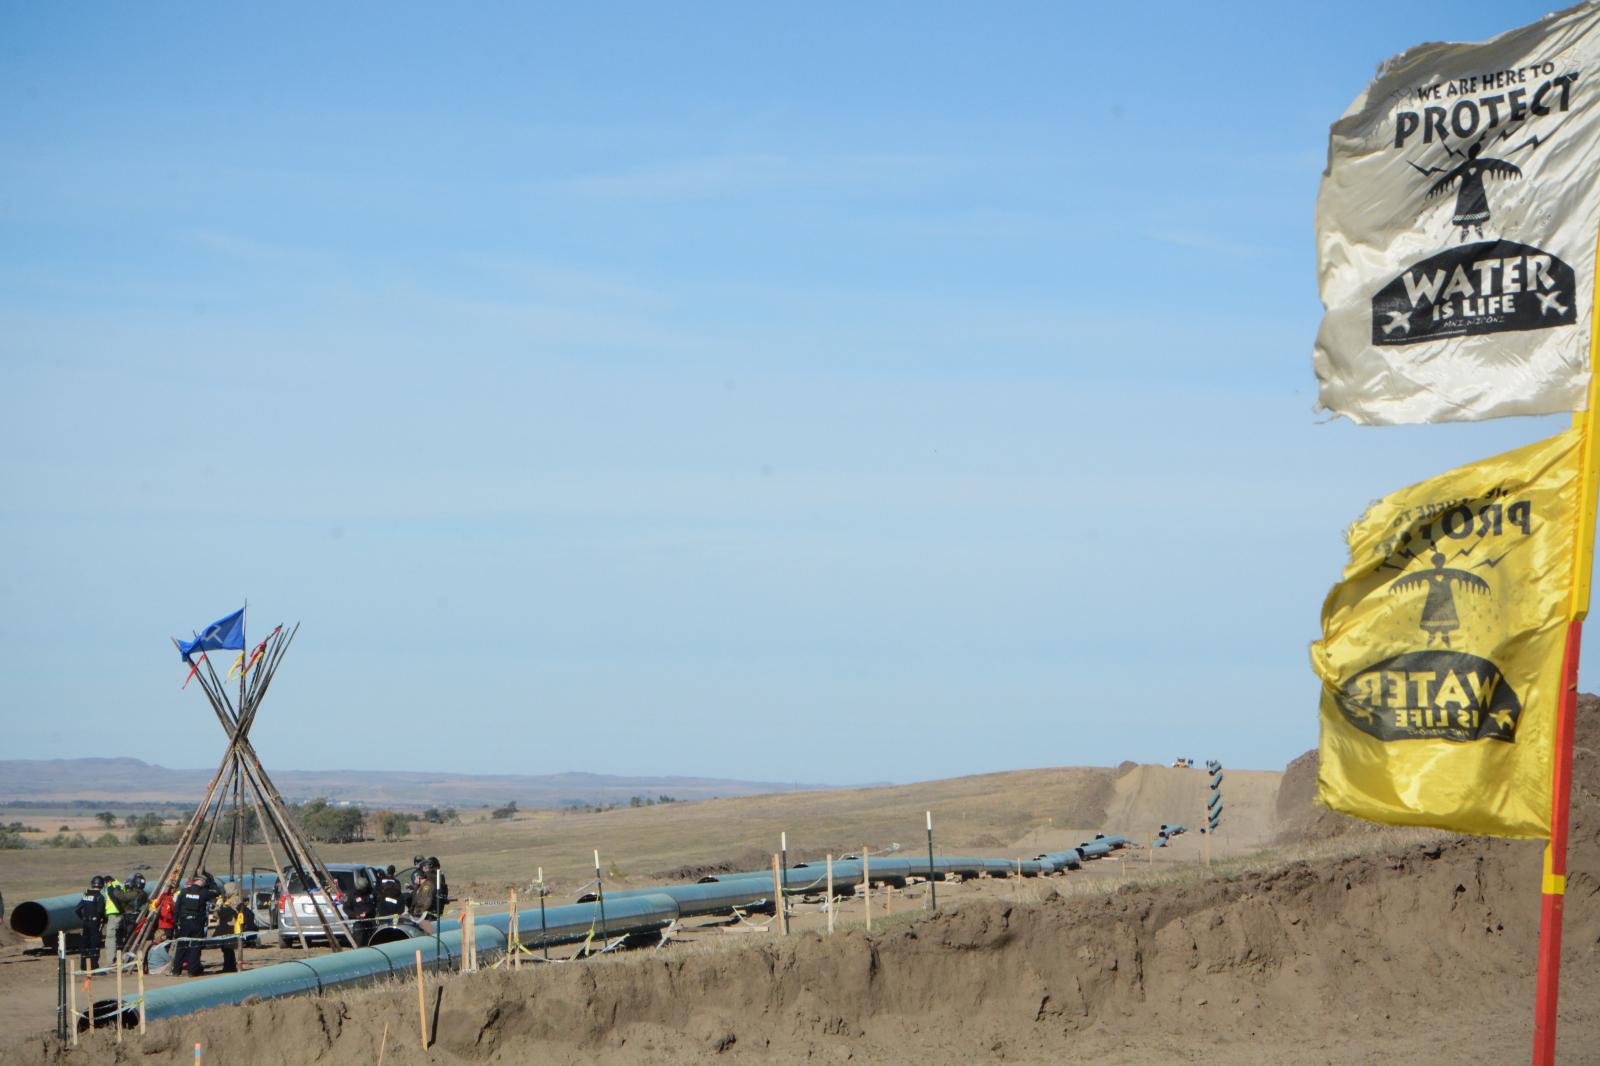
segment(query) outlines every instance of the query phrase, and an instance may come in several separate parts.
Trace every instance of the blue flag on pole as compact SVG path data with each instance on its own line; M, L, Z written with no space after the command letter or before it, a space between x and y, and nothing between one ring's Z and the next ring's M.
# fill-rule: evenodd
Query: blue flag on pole
M178 641L179 649L184 661L188 662L194 652L230 649L243 650L245 646L244 619L244 610L242 609L214 622L207 627L192 641Z

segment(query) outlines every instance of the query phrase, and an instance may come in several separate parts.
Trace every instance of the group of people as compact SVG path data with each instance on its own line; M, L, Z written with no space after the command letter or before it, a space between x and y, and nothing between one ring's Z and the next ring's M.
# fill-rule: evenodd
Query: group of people
M238 886L231 882L221 886L209 872L192 877L177 893L165 892L156 901L156 943L175 938L177 943L172 970L173 975L202 976L205 971L202 951L208 938L216 942L222 953L222 972L235 972L239 969L237 947L258 928L253 909L245 904Z
M253 909L245 904L237 884L221 884L209 873L198 874L177 890L164 890L152 900L143 875L135 872L125 883L110 875L94 876L75 909L82 924L80 954L83 971L100 969L102 952L109 951L113 960L121 958L141 915L148 911L155 921L153 944L177 940L172 973L200 977L204 972L202 949L208 939L221 948L223 972L237 972L237 945L259 929ZM346 916L356 923L363 943L380 921L408 915L418 920L436 920L449 901L448 886L437 857L415 856L409 881L403 885L394 865L388 865L374 885L361 880L345 905Z
M420 920L435 920L449 902L448 884L444 877L438 858L418 855L413 858L413 870L409 888L409 914ZM390 865L388 872L390 877L394 878L395 868Z
M112 960L124 958L127 942L147 909L155 921L152 943L177 940L172 973L199 976L205 973L201 951L207 937L218 940L222 952L224 973L238 970L236 944L258 928L253 911L244 902L236 884L220 885L210 873L197 874L178 890L165 890L151 900L142 874L135 873L125 883L109 875L94 876L74 910L81 922L80 957L83 971L100 969L102 952L110 951Z
M448 900L448 885L437 857L414 856L409 878L403 885L395 865L379 868L375 882L359 873L353 878L353 888L343 908L345 916L354 923L354 933L358 943L367 943L378 924L395 925L403 915L420 921L437 919Z
M143 874L135 873L125 883L111 875L94 876L74 909L82 924L80 955L83 970L94 970L100 967L102 953L109 950L113 959L119 957L140 915L150 901Z

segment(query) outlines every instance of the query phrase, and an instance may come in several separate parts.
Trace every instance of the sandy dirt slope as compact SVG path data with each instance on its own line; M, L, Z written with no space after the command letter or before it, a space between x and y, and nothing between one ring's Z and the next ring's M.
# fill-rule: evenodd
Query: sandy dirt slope
M177 1063L203 1041L209 1059L240 1066L369 1060L386 1021L392 1028L387 1062L672 1063L719 1057L732 1062L822 1061L963 1063L982 1058L1018 1062L1171 1063L1494 1063L1520 1061L1527 1052L1537 910L1537 846L1449 841L1314 865L1301 862L1235 878L1127 888L1094 898L1053 898L1034 907L983 901L877 932L760 940L718 951L642 953L586 965L449 980L436 992L437 1042L425 1055L416 1048L414 989L374 989L339 999L274 1001L157 1025L139 1048L127 1047L118 1060ZM1580 848L1567 966L1562 1062L1587 1063L1600 1036L1600 913L1593 904L1600 850L1591 831ZM17 1061L38 1058L19 1046Z
M1152 838L1161 823L1183 823L1193 838L1185 843L1197 844L1209 794L1207 771L1200 767L1185 769L1140 764L1117 777L1105 811L1104 823L1108 832L1123 834L1144 842ZM1282 773L1275 771L1256 771L1225 768L1222 785L1224 812L1222 830L1230 845L1236 848L1256 848L1269 842L1274 834L1277 799Z

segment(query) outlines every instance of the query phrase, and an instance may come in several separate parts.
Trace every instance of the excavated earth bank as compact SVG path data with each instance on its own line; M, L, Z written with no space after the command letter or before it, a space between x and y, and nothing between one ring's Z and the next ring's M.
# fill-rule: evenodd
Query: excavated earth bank
M159 1024L112 1052L103 1033L95 1036L95 1062L192 1062L194 1042L204 1043L206 1061L237 1066L375 1061L383 1026L389 1025L385 1062L622 1064L700 1061L968 1063L978 1059L1043 1063L1499 1063L1524 1061L1529 1053L1541 846L1463 838L1441 839L1342 859L1283 863L1232 878L1124 887L1110 895L1049 899L1037 906L979 902L876 932L645 952L583 964L450 979L430 999L437 1040L426 1053L418 1049L416 989L406 984L331 998L262 1002ZM1581 715L1575 826L1568 888L1561 1062L1600 1063L1600 774L1592 742L1600 730L1600 701L1586 698ZM42 1038L11 1045L7 1062L57 1058Z

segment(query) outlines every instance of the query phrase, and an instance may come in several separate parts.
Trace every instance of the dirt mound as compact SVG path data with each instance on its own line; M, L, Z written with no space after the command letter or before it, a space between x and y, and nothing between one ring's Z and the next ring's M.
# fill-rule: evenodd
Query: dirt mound
M1107 832L1126 835L1138 841L1152 840L1160 824L1185 824L1196 833L1184 843L1186 847L1199 847L1198 829L1205 823L1210 777L1204 769L1149 765L1137 765L1122 771L1108 790L1101 827ZM1277 817L1274 806L1278 795L1282 776L1280 772L1225 769L1222 791L1225 802L1224 826L1233 847L1254 848L1271 842Z
M1276 805L1277 830L1275 839L1280 844L1290 844L1325 839L1351 833L1371 833L1382 831L1386 827L1332 811L1316 803L1317 781L1320 763L1318 750L1312 749L1290 762L1286 768L1278 790Z
M1516 1060L1527 1048L1538 908L1538 846L1463 841L1316 866L1298 864L1232 881L1200 881L1072 901L1056 895L1037 907L979 903L868 937L859 931L689 954L666 952L448 981L429 1008L438 1020L429 1062L666 1063L720 1054L732 1061L967 1061L984 1056L1031 1062L1090 1060L1139 1064L1190 1060L1199 1052L1228 1063L1387 1062L1398 1054L1417 1063ZM156 1025L141 1052L178 1054L199 1040L209 1056L240 1066L366 1060L388 1021L392 1062L417 1062L414 991L401 987L334 1000L279 1000ZM1599 908L1574 906L1569 918L1562 1046L1581 1050L1600 1037ZM1600 860L1592 839L1573 856L1591 893ZM295 1045L263 1036L296 1033Z

